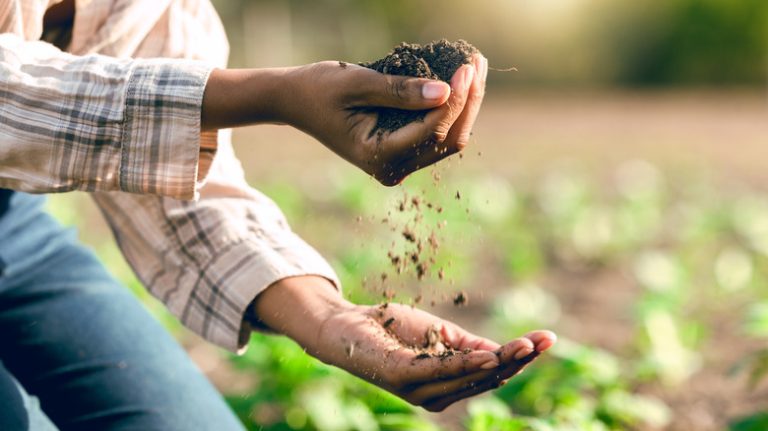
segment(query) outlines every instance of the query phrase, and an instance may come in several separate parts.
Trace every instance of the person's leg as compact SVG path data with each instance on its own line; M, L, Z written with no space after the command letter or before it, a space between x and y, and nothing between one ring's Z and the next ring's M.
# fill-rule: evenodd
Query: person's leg
M217 392L201 374L181 348L128 291L117 284L88 250L77 244L72 233L64 230L39 208L38 198L18 193L12 201L10 211L0 222L0 257L6 264L0 279L0 359L28 393L39 398L43 410L60 430L240 430L242 426Z
M15 381L0 362L0 399L3 405L0 409L0 430L25 430L29 428L29 420L27 411L24 401Z
M37 397L28 394L13 376L6 370L0 361L0 399L4 403L2 408L0 408L0 430L7 431L23 430L26 431L59 431L58 429L41 409Z

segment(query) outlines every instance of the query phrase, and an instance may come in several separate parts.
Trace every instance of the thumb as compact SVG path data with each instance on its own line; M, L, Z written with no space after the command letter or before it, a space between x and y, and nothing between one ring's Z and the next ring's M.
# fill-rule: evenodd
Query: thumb
M414 110L430 109L441 105L447 101L452 89L447 83L436 80L383 74L369 69L361 69L353 83L353 100L352 105L356 107L385 107Z

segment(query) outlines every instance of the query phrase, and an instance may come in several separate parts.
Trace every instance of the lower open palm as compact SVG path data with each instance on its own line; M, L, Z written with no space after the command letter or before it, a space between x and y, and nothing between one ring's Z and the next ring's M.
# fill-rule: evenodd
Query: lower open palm
M312 353L323 361L336 365L389 391L413 404L422 406L429 411L440 411L457 401L496 388L519 372L542 352L554 344L556 336L548 331L536 331L502 345L470 333L452 323L415 308L398 304L388 304L377 306L359 306L330 317L319 330L318 339L321 345L336 347Z

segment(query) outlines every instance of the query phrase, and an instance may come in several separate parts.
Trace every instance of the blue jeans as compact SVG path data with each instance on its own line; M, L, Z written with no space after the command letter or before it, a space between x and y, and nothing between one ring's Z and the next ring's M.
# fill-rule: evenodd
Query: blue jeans
M137 300L111 277L91 252L77 243L74 232L63 228L42 210L44 198L16 192L11 199L9 211L0 221L0 401L0 430L209 430L220 431L239 430L243 427L219 394L198 370L175 340L154 320Z

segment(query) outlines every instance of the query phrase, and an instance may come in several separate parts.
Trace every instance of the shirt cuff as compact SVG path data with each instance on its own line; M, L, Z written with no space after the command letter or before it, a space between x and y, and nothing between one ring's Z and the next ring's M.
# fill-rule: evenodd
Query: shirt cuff
M211 342L233 352L244 353L252 331L259 328L254 328L244 317L256 296L276 282L289 277L302 276L319 276L330 280L340 292L341 285L336 274L324 258L313 248L292 232L288 233L280 239L280 244L271 243L266 246L253 239L247 239L221 251L204 271L206 275L200 279L190 298L189 305L181 317L182 322L189 328Z
M199 197L198 188L206 174L215 150L216 133L201 133L202 99L209 75L213 67L205 63L186 60L149 59L136 60L132 68L125 95L125 110L122 133L119 174L119 189L128 192L162 195L182 200L193 200Z

